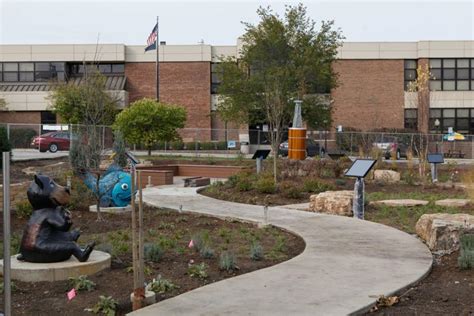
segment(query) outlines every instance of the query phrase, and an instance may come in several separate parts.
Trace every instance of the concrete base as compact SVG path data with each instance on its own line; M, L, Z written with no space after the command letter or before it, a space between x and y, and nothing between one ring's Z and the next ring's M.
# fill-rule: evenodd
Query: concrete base
M91 275L111 267L111 258L110 254L103 252L94 250L91 254L87 262L79 262L76 258L72 257L66 261L54 263L31 263L17 260L17 255L11 257L11 279L26 282L36 282L47 281L51 282L55 281L66 280L71 277L77 277L81 275ZM3 259L0 262L0 274L3 274Z
M131 205L128 205L124 207L102 207L101 206L100 211L104 213L117 214L126 213L131 212ZM96 212L96 205L93 205L89 206L89 211L92 212Z
M145 305L150 305L156 303L156 296L155 292L151 291L145 291L145 295L144 302ZM133 291L130 295L130 300L133 304L134 295Z

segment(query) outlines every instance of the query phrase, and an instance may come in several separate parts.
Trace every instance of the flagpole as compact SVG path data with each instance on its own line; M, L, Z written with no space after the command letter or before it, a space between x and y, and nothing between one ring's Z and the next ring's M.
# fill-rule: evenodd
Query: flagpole
M159 16L157 16L157 22L156 24L157 28L156 33L157 31L156 42L156 98L159 103L160 100L160 94L159 87L160 87L159 83L160 79L159 64Z

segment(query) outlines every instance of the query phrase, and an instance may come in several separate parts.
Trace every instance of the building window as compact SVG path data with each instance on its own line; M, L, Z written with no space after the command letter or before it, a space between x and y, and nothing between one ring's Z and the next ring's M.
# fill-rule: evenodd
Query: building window
M94 72L98 70L101 74L107 75L124 74L124 64L116 64L104 63L102 64L69 64L68 66L69 70L69 74L73 76L82 76L87 68L88 73Z
M463 91L474 90L474 59L462 58L447 58L445 59L430 59L429 63L431 76L430 85L430 90L435 91Z
M417 130L417 109L405 109L404 128L406 129Z
M9 82L36 82L47 81L55 79L58 80L64 80L65 76L64 69L64 63L56 62L57 63L41 62L35 63L27 62L22 63L0 63L0 81Z
M415 81L417 77L417 60L405 60L404 63L404 83L405 91L408 91L410 83Z
M211 63L211 94L217 94L217 91L219 86L221 82L220 78L221 76L220 72L218 70L218 64L216 63Z
M466 134L474 134L474 109L462 108L445 108L443 109L430 109L430 117L429 126L430 132L437 133L447 133L449 128L452 127L454 131L459 133Z

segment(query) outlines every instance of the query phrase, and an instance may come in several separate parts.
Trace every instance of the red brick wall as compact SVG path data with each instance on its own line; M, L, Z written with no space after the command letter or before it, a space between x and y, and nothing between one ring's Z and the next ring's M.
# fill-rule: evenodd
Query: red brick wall
M187 128L194 128L207 129L199 132L198 138L203 141L211 139L211 125L210 110L211 106L210 83L210 62L162 62L160 65L160 101L183 106L187 109ZM156 94L155 63L127 63L125 67L125 74L127 77L127 85L126 89L129 93L130 102L145 97L155 98ZM193 137L197 134L193 131L182 135L182 138Z
M11 123L34 124L40 124L41 122L41 112L37 111L10 111L12 112L6 111L0 111L0 123Z
M342 125L343 127L352 127L364 130L368 130L376 128L404 128L404 60L338 60L334 65L334 69L339 75L339 87L332 92L332 97L334 101L333 126Z

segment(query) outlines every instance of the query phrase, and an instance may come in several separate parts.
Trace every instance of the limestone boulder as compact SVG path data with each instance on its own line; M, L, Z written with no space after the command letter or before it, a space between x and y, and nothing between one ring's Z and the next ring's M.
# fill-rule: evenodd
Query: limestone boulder
M442 200L439 200L435 202L435 205L447 207L463 207L467 206L470 202L470 200L468 199L446 199Z
M426 242L429 248L433 251L439 252L438 251L450 253L459 249L459 236L465 233L474 233L474 216L467 214L453 214L438 213L434 214L425 214L421 216L416 225L416 232L419 237Z
M326 213L329 214L347 216L353 216L352 207L354 192L350 190L345 190L341 191L328 191L317 194L310 197L310 202L308 210L314 212Z
M400 181L400 173L392 170L375 170L374 173L374 180L377 181L387 183L396 183Z

